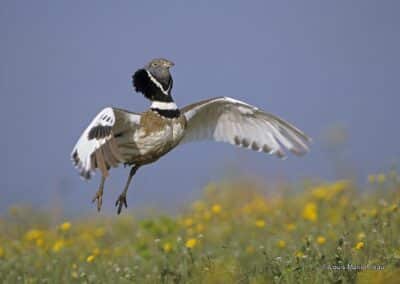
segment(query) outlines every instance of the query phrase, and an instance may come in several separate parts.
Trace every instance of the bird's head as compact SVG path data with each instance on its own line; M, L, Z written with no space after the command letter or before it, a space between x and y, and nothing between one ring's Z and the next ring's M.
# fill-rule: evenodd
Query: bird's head
M153 101L155 100L160 101L166 101L164 102L172 101L171 94L172 87L173 81L169 69L175 64L171 61L163 58L157 58L152 60L141 69L137 70L132 77L133 85L136 91L142 93L147 98Z
M163 58L158 58L151 60L145 67L145 69L149 71L156 79L161 78L168 75L170 76L169 69L174 66L173 62Z

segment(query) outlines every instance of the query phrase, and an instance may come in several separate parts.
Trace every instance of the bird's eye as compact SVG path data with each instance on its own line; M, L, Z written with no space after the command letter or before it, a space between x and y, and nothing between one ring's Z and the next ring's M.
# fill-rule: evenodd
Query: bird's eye
M158 63L154 62L152 64L153 67L157 67L158 65Z

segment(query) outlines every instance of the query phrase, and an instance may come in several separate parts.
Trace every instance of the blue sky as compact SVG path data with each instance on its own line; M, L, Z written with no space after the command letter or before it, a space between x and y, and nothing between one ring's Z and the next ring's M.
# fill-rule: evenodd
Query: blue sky
M142 96L133 92L130 81L131 74L154 57L165 57L175 62L173 95L179 107L212 96L230 96L247 102L289 120L314 138L311 153L303 158L291 156L285 161L218 143L200 143L187 145L175 150L155 164L143 168L137 173L128 196L130 206L164 206L188 199L210 181L219 180L233 173L260 177L268 183L286 179L296 182L306 177L335 178L337 173L332 165L332 155L327 152L323 134L335 124L344 127L348 137L341 155L353 174L362 181L368 173L387 170L399 161L399 143L400 37L399 1L273 1L204 1L196 3L185 1L6 1L0 3L0 81L2 134L1 145L2 162L0 166L2 196L0 202L1 209L20 202L49 207L60 205L70 211L81 212L94 209L88 204L98 185L99 174L91 183L82 182L70 163L69 154L81 132L97 112L105 106L116 106L134 111L143 111L150 105ZM106 185L104 209L110 210L125 182L129 170L121 168L113 171Z

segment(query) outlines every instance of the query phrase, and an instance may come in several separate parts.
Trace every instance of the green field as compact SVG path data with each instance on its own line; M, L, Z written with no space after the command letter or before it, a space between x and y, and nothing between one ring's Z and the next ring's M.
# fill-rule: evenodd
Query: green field
M24 207L12 207L7 214L0 217L0 283L226 283L397 283L400 278L400 184L398 175L394 172L368 176L368 184L359 189L351 180L342 180L330 183L307 181L297 185L266 186L251 180L231 180L210 184L204 189L203 197L182 209L178 215L158 215L138 218L126 210L119 216L108 216L94 214L90 217L62 221L55 225L51 212L40 212Z

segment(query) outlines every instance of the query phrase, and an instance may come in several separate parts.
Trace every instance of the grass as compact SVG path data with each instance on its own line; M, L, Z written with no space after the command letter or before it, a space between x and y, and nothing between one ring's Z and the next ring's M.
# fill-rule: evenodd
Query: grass
M367 188L357 188L353 182L344 180L328 183L306 182L302 185L290 187L278 186L272 194L267 195L263 186L247 180L227 181L209 185L204 190L203 197L181 211L178 216L163 215L137 219L130 213L115 217L94 216L54 224L50 214L19 207L10 208L9 213L0 219L0 283L7 283L341 283L395 283L400 277L400 209L400 183L396 173L392 173L370 176Z

